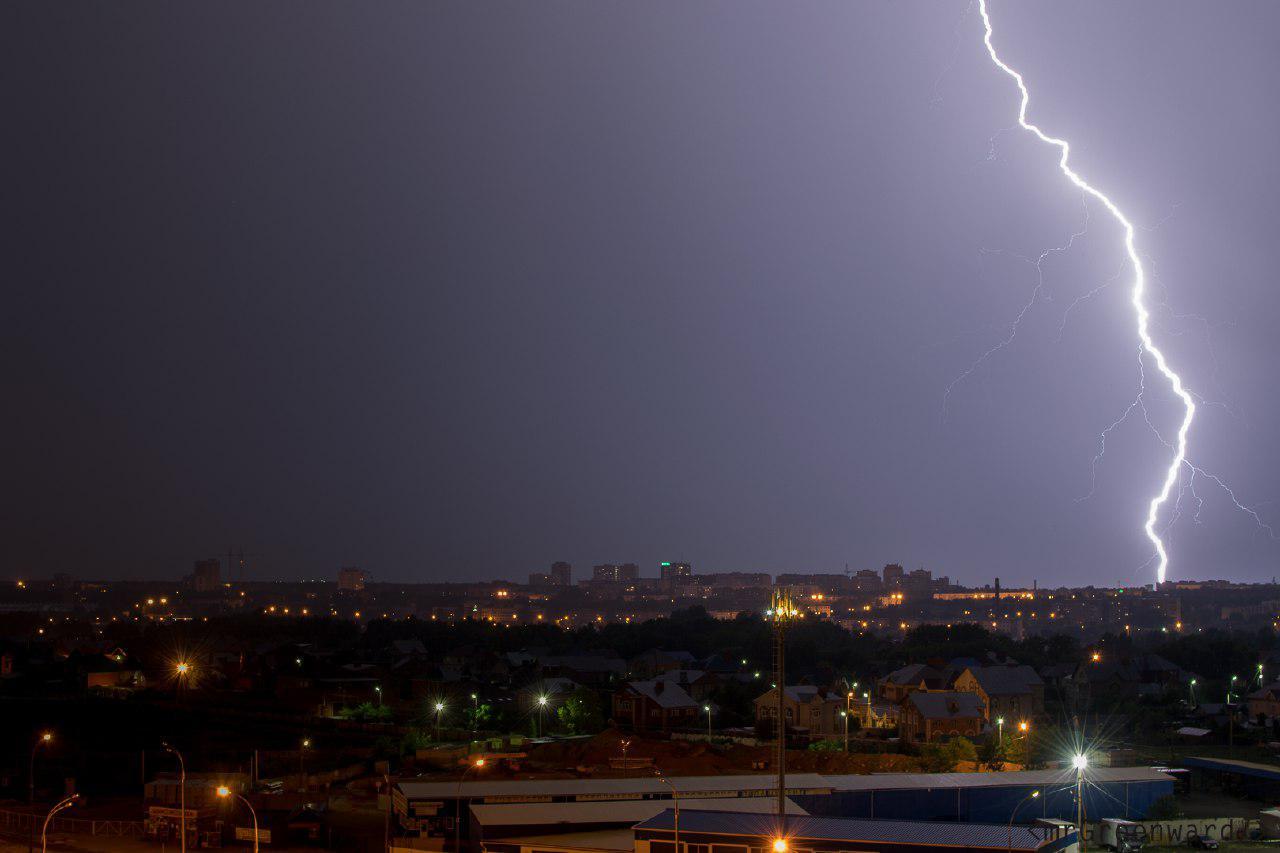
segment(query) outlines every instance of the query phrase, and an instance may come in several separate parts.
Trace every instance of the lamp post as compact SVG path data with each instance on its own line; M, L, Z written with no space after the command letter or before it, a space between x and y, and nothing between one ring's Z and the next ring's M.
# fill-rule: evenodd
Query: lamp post
M303 790L306 790L307 784L305 769L305 751L311 747L311 740L308 738L304 738L300 741L299 748L299 773L301 778L300 782Z
M996 721L998 728L998 743L1002 745L1003 741L1003 727L1004 721L1003 717L998 717Z
M374 688L377 698L377 703L380 708L383 703L383 691L381 685L375 685Z
M1038 798L1040 794L1040 790L1035 790L1021 800L1014 808L1009 821L1007 829L1008 834L1007 841L1007 853L1011 853L1012 847L1012 826L1019 808L1029 800Z
M537 721L536 736L540 738L541 736L541 728L543 712L548 702L546 695L537 696L536 705L537 703Z
M680 801L678 791L672 782L663 774L655 764L654 769L655 775L664 783L668 786L672 794L674 805L673 842L674 853L680 853L679 836Z
M710 742L712 735L712 708L710 704L706 704L703 709L707 716L707 728L708 742Z
M441 722L442 714L445 708L445 702L437 701L434 706L436 714L436 739L440 740Z
M1196 705L1195 700L1194 688L1197 682L1195 678L1189 679L1189 700L1192 706Z
M474 769L485 767L486 760L482 755L473 761L468 762L466 767L459 778L455 800L455 853L460 853L461 849L460 830L461 826L460 813L461 791L463 781L466 777L467 773Z
M259 845L259 830L256 816L256 812L249 800L237 792L235 792L235 796L249 808L251 815L253 830L253 847L254 853L258 853ZM226 786L218 786L215 793L221 798L226 798L232 795L233 792Z
M478 694L472 693L470 697L473 703L472 730L474 734L478 729Z
M80 795L77 793L65 798L59 802L49 811L44 820L41 832L42 849L42 853L47 852L47 828L52 818L59 812L67 808L71 807Z
M180 752L168 743L162 743L162 747L167 751L175 755L179 763L180 773L180 850L185 853L186 838L185 825L186 816L185 803L185 781L186 777L185 768L185 762Z
M49 731L44 731L34 741L30 755L29 770L29 805L34 805L34 765L36 754L39 748L52 742L53 734Z
M1081 853L1086 850L1086 832L1084 824L1085 813L1084 809L1083 790L1084 772L1088 765L1087 757L1083 754L1076 754L1072 760L1072 765L1076 771L1077 807L1077 827L1079 835L1079 846Z
M1264 664L1260 662L1257 666L1257 672L1258 686L1260 689L1263 685Z
M870 693L864 691L862 695L866 702L866 720L869 729L872 721Z
M1226 704L1231 704L1231 700L1234 684L1239 678L1235 675L1231 675L1229 680L1226 698Z

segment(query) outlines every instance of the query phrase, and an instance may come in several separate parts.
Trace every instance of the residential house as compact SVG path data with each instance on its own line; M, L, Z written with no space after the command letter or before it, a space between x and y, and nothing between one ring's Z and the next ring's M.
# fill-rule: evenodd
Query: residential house
M912 664L894 671L878 681L878 689L881 697L890 702L896 704L903 702L911 693L920 690L938 690L947 688L946 674L939 668L926 664Z
M1246 701L1248 718L1261 724L1280 717L1280 682L1273 682L1248 695Z
M984 711L984 718L988 721L1000 718L1019 720L1034 717L1044 713L1044 683L1032 667L1025 665L1012 666L967 667L957 678L954 685L956 691L973 693L980 697Z
M917 691L910 694L903 704L899 728L900 736L907 741L927 741L945 737L962 736L972 738L981 734L984 720L984 709L981 698L975 693L952 691Z
M655 680L671 682L679 685L695 700L701 702L706 700L719 683L719 679L713 674L704 670L682 669L666 670L655 676Z
M812 738L830 738L843 734L845 724L839 713L845 709L846 700L843 694L810 685L786 686L783 698L783 706L787 729L801 735L806 734ZM768 721L776 727L778 707L777 689L773 688L754 700L756 721Z
M612 718L617 725L639 732L653 731L664 732L696 725L701 706L678 684L669 681L628 681L612 694Z

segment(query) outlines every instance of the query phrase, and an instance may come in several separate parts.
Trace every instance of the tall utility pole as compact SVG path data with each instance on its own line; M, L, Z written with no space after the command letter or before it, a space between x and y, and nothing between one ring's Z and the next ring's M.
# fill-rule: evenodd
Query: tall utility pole
M774 662L777 697L777 719L776 723L777 755L776 761L777 775L778 837L785 840L787 819L785 774L786 768L785 661L785 633L790 624L800 617L789 590L785 587L776 587L773 592L770 611L774 626Z

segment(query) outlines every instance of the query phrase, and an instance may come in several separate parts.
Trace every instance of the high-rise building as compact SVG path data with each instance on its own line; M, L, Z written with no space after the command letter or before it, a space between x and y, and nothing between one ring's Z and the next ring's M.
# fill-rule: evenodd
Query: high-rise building
M357 592L364 590L366 582L366 572L358 567L343 567L339 569L338 578L338 591Z
M192 583L195 592L213 592L221 586L220 569L220 561L215 559L195 561Z
M599 564L592 567L592 581L615 581L619 580L619 567L615 564Z
M882 574L885 587L895 587L901 584L904 574L904 570L902 566L898 564L888 564L884 566Z
M572 567L568 562L558 561L551 565L549 573L552 585L556 586L567 587L572 585Z
M639 568L637 564L633 563L624 563L617 566L618 581L636 581L639 577Z
M660 579L670 581L691 578L693 574L691 564L684 562L678 562L664 561L660 563Z

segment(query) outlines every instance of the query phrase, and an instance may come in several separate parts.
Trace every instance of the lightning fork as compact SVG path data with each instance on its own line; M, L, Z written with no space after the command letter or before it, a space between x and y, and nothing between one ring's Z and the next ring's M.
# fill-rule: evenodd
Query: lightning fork
M1017 125L1036 136L1042 142L1060 149L1059 169L1072 184L1102 204L1123 229L1125 249L1134 271L1131 301L1135 314L1137 331L1143 351L1149 355L1184 406L1184 416L1178 429L1174 457L1167 468L1161 488L1150 501L1143 529L1157 556L1157 582L1164 582L1167 573L1168 555L1164 542L1156 530L1161 508L1168 500L1178 480L1180 470L1187 458L1187 436L1196 412L1195 401L1150 335L1149 326L1150 314L1145 303L1146 275L1135 244L1136 228L1111 198L1081 177L1069 165L1070 145L1066 140L1048 135L1041 128L1027 120L1030 94L1022 75L1002 60L993 45L993 29L987 6L987 0L979 0L978 7L984 28L983 42L993 64L1014 80L1021 95Z

